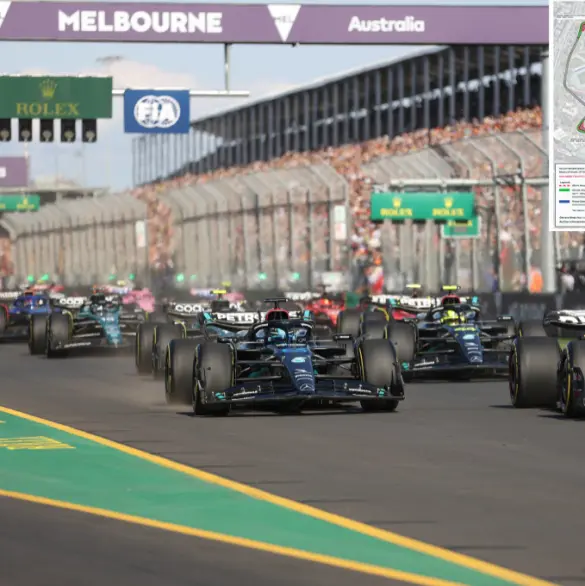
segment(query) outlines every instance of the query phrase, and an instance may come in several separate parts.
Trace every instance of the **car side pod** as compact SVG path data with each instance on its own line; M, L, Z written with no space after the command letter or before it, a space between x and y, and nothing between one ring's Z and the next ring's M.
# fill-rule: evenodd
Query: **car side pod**
M516 408L556 407L557 397L557 369L560 358L560 349L556 338L542 337L517 337L513 342L509 357L509 388L511 403Z

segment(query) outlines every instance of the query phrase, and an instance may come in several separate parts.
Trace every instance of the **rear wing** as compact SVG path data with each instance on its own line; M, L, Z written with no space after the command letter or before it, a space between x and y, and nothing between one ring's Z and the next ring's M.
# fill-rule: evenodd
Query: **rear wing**
M89 297L71 297L63 296L65 297L52 298L51 302L53 306L65 309L79 309L85 304L89 302Z
M436 297L416 297L404 295L389 294L387 295L375 295L370 298L375 304L394 307L407 310L421 312L436 307L440 306L444 296ZM477 301L477 296L458 296L462 303L474 305Z
M168 305L167 312L168 316L185 317L193 317L198 314L204 312L208 309L208 305L197 303L181 303L173 302Z
M15 300L22 295L23 295L23 291L3 291L1 292L0 293L0 302L5 301L11 301Z
M549 326L560 327L568 329L585 329L585 310L560 310L551 312L545 315L543 319L543 326Z
M206 323L210 324L217 323L217 325L221 327L221 323L240 324L249 324L251 325L265 321L266 319L267 312L262 312L235 312L231 313L215 312L205 312ZM288 311L289 317L292 319L302 318L302 312L296 311Z

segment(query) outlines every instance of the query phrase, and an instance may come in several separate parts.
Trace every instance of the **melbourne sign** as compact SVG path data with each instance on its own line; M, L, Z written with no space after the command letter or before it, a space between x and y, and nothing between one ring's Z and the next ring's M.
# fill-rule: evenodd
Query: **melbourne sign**
M0 118L79 119L84 118L89 119L112 118L112 78L100 77L56 77L34 76L1 76L0 81Z
M409 219L421 221L425 220L444 221L452 220L457 221L470 220L475 217L474 202L474 195L470 192L436 193L397 193L373 193L371 197L371 220L387 220L400 221Z
M475 45L548 45L548 6L468 6L370 5L276 4L270 5L248 4L185 4L89 2L15 2L0 0L0 40L43 41L78 41L217 43L360 44Z

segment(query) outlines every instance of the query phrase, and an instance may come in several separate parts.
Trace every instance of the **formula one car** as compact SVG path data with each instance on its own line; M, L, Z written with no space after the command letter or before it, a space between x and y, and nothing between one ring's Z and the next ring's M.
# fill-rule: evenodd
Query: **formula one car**
M327 344L313 338L314 322L301 318L293 318L279 306L286 298L265 300L274 305L263 320L252 325L215 321L212 325L223 329L225 333L213 338L204 327L197 339L177 339L170 342L165 361L165 393L169 403L192 404L196 415L227 415L232 406L251 408L259 407L276 411L297 411L312 404L338 404L359 402L365 411L394 411L404 396L403 382L394 348L387 340L362 340L355 342L347 335L338 335Z
M198 333L201 327L200 315L207 311L219 312L225 315L226 320L242 323L251 323L257 314L241 312L228 301L222 298L226 290L212 290L217 298L206 304L198 303L168 302L164 307L164 314L144 322L137 329L135 345L135 362L138 374L152 374L156 378L160 378L163 373L165 352L170 340L177 338L187 338Z
M390 324L388 337L398 345L401 358L405 358L402 365L407 378L468 378L502 375L506 375L508 370L507 358L512 342L516 335L516 324L510 316L502 316L493 321L482 320L479 307L464 303L449 303L431 309L405 325L410 325L416 328L410 342L410 348L403 332L400 338L392 335L392 325L396 329L399 324Z
M345 306L344 294L334 294L327 292L326 288L322 287L320 292L295 292L285 293L285 298L297 302L301 302L306 310L310 311L314 315L315 323L327 326L333 329L336 327L339 312L343 310Z
M539 407L556 409L567 417L581 418L585 416L585 310L559 310L547 313L541 322L535 321L521 323L518 327L518 336L514 341L509 357L509 392L512 405L517 408Z
M516 324L510 316L503 316L494 321L482 321L479 307L466 303L455 303L450 298L445 305L438 305L425 312L419 312L415 317L399 320L364 319L364 313L359 328L359 336L368 339L387 339L394 344L398 358L402 367L405 380L416 378L433 378L466 379L479 376L491 376L507 373L507 356L511 344L516 334Z
M121 311L120 305L115 301L108 300L104 294L94 294L81 305L73 309L65 309L60 313L53 313L48 316L35 316L31 317L30 336L31 354L39 354L44 352L48 358L63 357L67 355L69 350L95 348L125 349L134 346L128 339L136 336L136 329L142 320L142 316L124 316Z
M23 292L18 291L6 292L0 292L0 339L7 339L15 341L26 341L29 337L29 324L32 316L36 315L47 316L52 310L51 300L46 294L37 294L31 288Z

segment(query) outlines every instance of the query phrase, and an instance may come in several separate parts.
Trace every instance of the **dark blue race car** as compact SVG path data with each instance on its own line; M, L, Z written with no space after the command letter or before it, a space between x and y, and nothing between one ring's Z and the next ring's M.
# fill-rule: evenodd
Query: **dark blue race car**
M512 341L516 334L516 324L511 317L503 316L490 322L481 319L480 307L466 303L449 303L431 309L427 312L418 315L416 319L416 339L413 359L402 365L407 378L467 378L508 374L508 355Z
M298 411L309 405L329 405L359 402L365 411L394 411L404 396L402 378L394 347L387 339L353 339L351 335L340 334L328 339L319 339L314 335L315 323L306 317L293 318L277 305L287 299L271 299L265 301L275 303L275 308L267 313L262 320L250 325L216 321L205 323L198 338L172 340L167 349L165 364L165 387L167 402L192 405L197 415L226 415L233 406L274 410Z
M49 315L53 310L52 301L48 295L35 293L28 291L17 291L15 292L4 292L0 293L0 339L6 339L20 341L25 341L29 339L30 324L31 316L38 315Z

